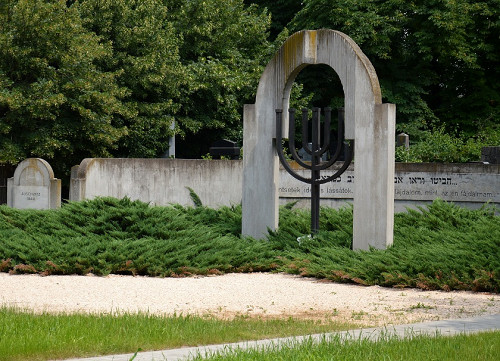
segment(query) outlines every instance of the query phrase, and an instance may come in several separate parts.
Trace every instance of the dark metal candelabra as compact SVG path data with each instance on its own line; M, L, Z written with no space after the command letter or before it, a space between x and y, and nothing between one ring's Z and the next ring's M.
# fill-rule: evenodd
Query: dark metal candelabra
M312 143L310 147L307 141L309 134L308 127L308 109L302 109L302 142L303 148L311 157L311 162L304 162L297 153L295 146L295 109L289 109L289 132L288 139L289 149L293 159L302 167L311 171L311 178L305 178L296 173L290 166L285 157L283 146L282 127L282 109L276 109L276 145L279 158L284 167L294 178L311 185L311 232L316 234L319 229L320 197L320 185L332 181L343 173L348 167L353 157L354 139L347 143L344 139L344 112L343 108L339 108L338 127L338 140L335 152L328 160L322 162L322 157L326 154L329 148L331 128L331 108L324 108L325 118L323 129L323 142L321 145L321 139L320 116L321 110L318 108L313 108L312 126L311 129ZM343 144L345 148L345 159L341 168L336 171L333 175L326 177L320 177L320 171L328 168L334 164L340 157Z

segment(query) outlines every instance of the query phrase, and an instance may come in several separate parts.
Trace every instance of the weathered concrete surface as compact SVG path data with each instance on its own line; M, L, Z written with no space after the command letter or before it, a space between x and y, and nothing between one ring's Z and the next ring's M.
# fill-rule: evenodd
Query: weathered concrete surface
M72 169L72 176L70 186L70 200L77 200L90 199L100 196L109 196L119 198L128 197L134 200L139 200L156 205L167 205L173 203L189 206L193 205L187 187L193 189L205 206L216 207L223 205L239 204L241 200L241 189L242 175L240 162L221 160L148 159L128 158L117 159L89 158L83 160L79 166Z
M294 34L287 40L269 63L263 73L258 86L255 105L246 106L244 113L244 158L243 191L243 215L242 234L260 238L270 229L275 229L278 223L277 210L278 205L277 156L274 143L275 139L275 109L287 109L292 85L297 74L307 65L318 64L327 64L335 70L339 77L343 86L345 97L345 139L355 139L355 157L357 185L358 189L355 201L354 240L354 249L366 249L370 246L384 248L392 243L393 231L393 213L391 205L393 198L395 105L381 104L381 95L379 83L374 68L358 46L346 35L340 32L331 30L318 30L316 31L302 31ZM283 134L287 134L288 112L283 112ZM371 181L373 177L378 180L376 184ZM255 192L256 187L260 193Z
M61 203L61 180L55 178L53 171L49 163L42 159L38 158L28 158L21 162L17 167L12 178L9 178L7 184L7 205L14 208L23 209L51 209L60 207Z
M273 132L274 122L258 122L257 119L267 116L263 114L257 115L255 105L244 105L244 122L243 135L244 139L243 150L242 208L242 234L259 239L264 237L268 232L268 228L275 230L278 226L279 208L274 205L279 203L278 193L279 161L275 153L274 139L269 135ZM265 134L269 136L260 136Z
M394 182L394 200L395 212L405 212L407 207L414 208L430 203L437 198L470 208L479 208L487 202L500 207L500 165L487 165L479 163L455 164L425 163L396 163ZM352 204L355 197L355 183L354 168L352 164L346 172L332 182L321 185L321 205L327 207L338 208L348 203ZM281 169L280 174L280 186L278 190L281 205L298 200L296 207L309 207L310 186L300 182ZM340 167L340 163L322 172L326 176L332 174ZM305 176L307 171L297 170L300 175ZM299 167L292 163L292 167Z
M88 199L98 196L128 197L158 205L177 203L185 205L193 205L186 186L191 187L200 197L204 205L216 207L222 205L239 204L242 198L242 189L239 184L243 173L243 162L236 160L192 160L170 159L87 159L72 169L70 200ZM427 204L438 198L472 208L479 208L487 201L500 206L500 165L465 164L411 163L396 163L396 171L393 180L396 211L400 212L405 211L405 207L415 207ZM356 183L354 172L355 166L351 164L344 174L332 182L321 185L321 206L337 208L353 203ZM310 207L310 186L295 179L279 166L279 186L277 190L281 205L291 201L299 201L296 207ZM340 163L324 171L324 175L334 174ZM300 174L305 176L307 171L301 171L296 163L290 162L291 166ZM258 198L260 191L259 187L253 187L252 192Z

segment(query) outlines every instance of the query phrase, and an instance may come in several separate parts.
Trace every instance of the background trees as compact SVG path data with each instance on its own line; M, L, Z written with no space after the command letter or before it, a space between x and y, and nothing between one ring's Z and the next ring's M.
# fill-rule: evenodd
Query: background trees
M397 104L398 130L408 132L414 140L429 139L429 132L436 131L484 143L499 142L500 99L500 0L302 0L31 0L3 0L0 4L0 162L16 163L26 157L37 156L49 160L59 174L88 156L156 157L164 154L171 134L170 126L175 119L178 141L177 154L186 157L198 157L207 152L211 142L224 136L241 142L241 116L243 103L252 102L261 72L277 48L289 33L304 29L330 28L340 30L352 37L369 57L378 73L385 101ZM299 74L293 93L295 104L336 106L342 103L342 90L335 74L320 67L310 67Z
M241 110L244 103L252 99L261 72L272 52L267 33L271 17L255 6L246 6L242 0L87 0L75 1L53 0L5 0L0 6L0 162L16 163L27 157L35 156L47 159L56 170L68 173L71 166L78 163L85 157L111 156L132 157L158 157L167 150L169 137L175 133L169 128L175 119L175 132L185 139L184 152L186 156L199 156L203 150L207 151L211 141L224 137L241 138Z
M40 156L51 160L56 167L81 161L82 156L109 156L116 143L128 130L116 121L116 117L123 116L129 113L121 101L129 91L118 86L116 80L119 72L103 72L96 64L112 54L110 47L100 42L96 34L85 29L77 9L73 7L68 8L64 1L20 0L8 3L2 9L0 28L0 161L14 163L30 156Z
M226 137L238 141L242 140L242 123L241 116L244 103L253 102L258 81L265 66L272 55L274 49L267 39L271 16L254 5L246 6L242 0L197 0L172 2L165 0L170 7L171 17L179 37L183 40L180 49L180 57L186 73L186 83L180 90L180 98L181 108L176 118L179 123L179 133L184 139L176 149L182 157L198 157L208 151L208 147L213 141Z
M479 1L465 0L448 1L424 0L411 1L401 0L305 0L303 8L297 13L290 26L293 30L325 28L340 30L353 38L373 63L379 77L385 101L396 103L398 111L397 117L399 129L415 135L419 134L418 130L443 127L450 132L463 132L469 137L479 130L497 125L500 115L499 104L500 100L499 77L500 2L496 0Z
M179 47L182 42L169 18L169 9L158 0L82 0L78 7L84 27L98 36L102 45L108 47L110 51L105 58L99 59L95 64L102 72L117 73L116 82L120 88L126 89L127 93L121 102L128 112L115 116L115 122L128 130L117 142L112 155L124 157L160 157L168 148L168 139L175 133L169 128L181 106L181 88L186 86L186 70L180 62Z

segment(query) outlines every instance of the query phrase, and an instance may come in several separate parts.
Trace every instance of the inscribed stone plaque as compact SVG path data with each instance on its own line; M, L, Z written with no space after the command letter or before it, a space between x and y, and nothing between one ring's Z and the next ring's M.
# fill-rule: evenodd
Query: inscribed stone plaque
M484 203L488 201L500 203L500 174L466 173L432 172L396 172L394 177L395 195L395 200L413 200L417 201L432 200L439 198L447 201L462 202L477 202ZM346 171L342 176L321 186L321 198L351 199L354 197L354 171ZM279 196L283 198L303 198L310 197L310 187L292 177L285 172L280 172L280 179ZM333 171L323 171L324 176L331 175ZM303 176L310 176L305 171Z
M7 204L11 207L21 209L47 209L60 207L61 201L61 181L55 178L51 167L47 162L42 159L36 158L29 158L20 163L15 170L14 177L8 179L8 195Z

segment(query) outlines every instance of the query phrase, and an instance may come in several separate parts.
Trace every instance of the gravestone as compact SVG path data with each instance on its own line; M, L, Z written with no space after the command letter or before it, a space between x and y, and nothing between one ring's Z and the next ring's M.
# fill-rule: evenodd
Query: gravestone
M397 135L397 142L396 146L399 147L403 146L404 148L404 149L408 150L410 147L409 139L409 135L405 133L401 133Z
M21 209L48 209L59 208L61 204L61 180L54 177L53 171L49 163L42 159L38 158L30 158L21 162L17 167L12 178L8 179L7 205L11 207Z
M306 161L311 161L311 156L302 146L302 148L297 151L299 152L297 152L301 160ZM321 158L322 161L326 161L327 155L328 154L324 154ZM312 146L312 143L308 143L309 150Z
M344 90L345 100L345 139L355 140L354 161L354 175L356 179L354 192L353 225L353 249L385 248L393 243L394 200L395 104L382 104L380 85L374 67L355 42L345 34L337 31L324 29L312 31L306 30L298 32L288 38L265 68L258 86L255 104L245 104L243 114L243 155L242 234L262 240L270 230L278 228L278 214L279 162L276 149L275 109L289 109L290 92L295 78L302 69L309 65L318 64L327 64L338 74ZM284 111L282 134L288 134L288 113Z
M15 170L15 166L8 164L0 164L0 205L2 204L6 204L7 202L7 184L8 178L12 177Z
M240 149L235 142L225 139L215 141L209 149L209 152L212 157L220 159L222 156L229 157L232 159L238 159L240 153Z
M486 162L492 164L500 164L500 146L492 146L488 147L483 147L482 149L481 156L481 160L482 162Z

